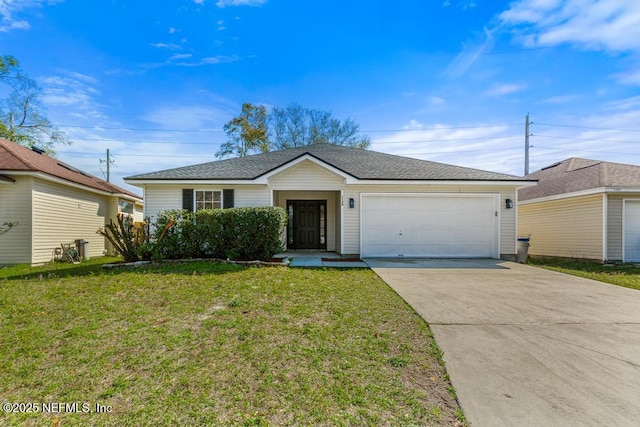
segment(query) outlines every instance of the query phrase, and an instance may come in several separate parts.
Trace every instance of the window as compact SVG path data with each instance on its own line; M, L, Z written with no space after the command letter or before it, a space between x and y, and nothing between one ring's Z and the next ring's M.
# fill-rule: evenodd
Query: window
M209 191L195 190L195 211L198 211L202 209L220 209L222 206L221 201L222 197L221 195L221 191Z
M119 209L120 213L133 214L134 212L134 204L130 202L124 200L120 200L119 203Z

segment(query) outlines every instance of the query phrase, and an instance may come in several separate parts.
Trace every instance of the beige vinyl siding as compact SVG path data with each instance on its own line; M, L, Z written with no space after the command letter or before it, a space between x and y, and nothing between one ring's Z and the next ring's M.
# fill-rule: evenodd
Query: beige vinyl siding
M607 203L607 260L614 261L622 261L623 257L623 199L626 197L619 195L609 195Z
M308 160L305 160L269 178L269 187L274 190L299 190L314 191L341 190L344 186L344 178L343 178Z
M144 221L143 209L143 205L141 204L136 203L134 206L133 218L135 222L140 222Z
M594 195L520 205L518 212L519 227L517 232L521 235L531 235L529 254L534 255L601 260L603 256L603 195Z
M339 192L334 192L335 196L334 200L335 206L335 240L335 251L341 252L341 241L342 243L341 236L342 232L341 215L342 206L341 193Z
M326 205L327 223L326 227L327 231L327 251L335 251L340 249L336 245L336 214L337 210L335 192L307 191L281 191L277 193L277 201L274 201L275 205L286 209L287 200L326 200Z
M31 230L32 226L31 213L31 192L33 177L13 176L16 182L9 184L0 184L0 223L9 222L16 222L20 223L6 233L0 236L0 265L24 263L31 263Z
M150 217L152 222L156 219L158 214L163 211L168 210L182 209L182 188L190 188L185 186L169 185L145 185L144 204L144 217Z
M506 209L505 199L510 198L515 202L515 188L510 186L500 187L478 186L440 186L418 185L348 185L344 191L344 220L343 243L344 253L351 254L359 254L360 246L360 193L467 193L500 194L500 242L500 255L507 257L513 256L516 252L516 208ZM349 208L347 202L350 198L354 198L356 204L353 210Z
M253 207L270 206L271 201L270 198L270 192L266 185L248 185L244 186L223 186L227 189L234 189L234 207Z
M89 242L88 248L90 257L103 256L105 249L105 238L95 233L98 229L104 225L108 214L108 196L103 196L93 193L41 180L35 178L33 186L33 234L32 263L36 264L48 262L52 259L52 251L63 243L72 243L77 239L83 239Z
M182 190L187 188L197 190L221 191L224 189L234 189L234 207L249 207L270 206L270 193L266 185L229 185L223 184L217 185L213 184L209 185L195 184L184 184L182 185L149 185L145 186L144 217L150 216L154 220L159 212L167 210L182 209Z

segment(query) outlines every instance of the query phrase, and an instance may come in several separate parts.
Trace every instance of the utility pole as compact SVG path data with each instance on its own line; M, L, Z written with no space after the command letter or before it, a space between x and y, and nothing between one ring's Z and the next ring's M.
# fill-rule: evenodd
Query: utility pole
M106 160L100 159L100 163L106 163L106 181L110 183L110 165L114 162L110 157L110 151L108 148L106 151Z
M525 123L525 153L524 174L525 176L529 174L529 150L530 146L529 139L530 134L529 131L529 127L530 123L529 118L529 113L527 113Z

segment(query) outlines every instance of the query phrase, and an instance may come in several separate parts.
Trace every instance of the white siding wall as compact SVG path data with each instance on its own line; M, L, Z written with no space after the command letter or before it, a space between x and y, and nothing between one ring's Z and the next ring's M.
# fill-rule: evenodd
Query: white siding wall
M16 182L11 184L0 184L0 223L9 222L19 222L19 224L6 233L0 236L0 265L8 264L27 263L31 263L31 230L32 226L31 213L31 191L33 178L29 177L13 176Z
M611 195L608 196L607 211L607 259L611 261L622 261L623 257L623 250L622 246L623 242L623 196Z
M185 185L147 185L145 189L144 212L145 217L150 216L152 221L154 221L158 213L167 210L182 209L182 190L186 188L197 190L202 190L221 191L224 189L234 189L234 207L249 207L270 206L270 192L265 185Z
M89 242L89 253L90 257L102 256L105 250L105 238L95 233L99 228L103 226L108 215L108 196L102 196L89 192L37 179L34 179L33 188L33 236L32 263L37 264L51 261L53 249L59 247L61 243L72 243L77 239L83 239Z
M531 234L529 253L533 255L601 260L603 256L603 195L594 195L522 205L518 209L519 234L526 235Z
M516 208L506 209L505 199L509 198L515 202L515 189L511 187L458 186L439 186L417 185L396 186L384 185L350 185L345 188L344 195L345 204L344 209L344 239L343 246L345 254L359 254L360 238L360 193L367 193L469 193L500 194L500 256L510 257L516 254ZM353 209L348 208L348 198L355 198L356 204Z

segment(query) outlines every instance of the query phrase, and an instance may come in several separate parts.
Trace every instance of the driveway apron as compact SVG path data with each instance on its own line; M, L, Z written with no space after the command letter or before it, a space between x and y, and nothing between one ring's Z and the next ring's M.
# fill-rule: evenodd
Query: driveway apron
M373 260L366 260L372 269L418 312L430 325L439 346L443 352L447 370L467 419L474 426L640 426L640 291L625 288L514 263L496 260Z

